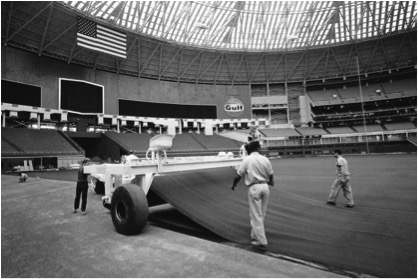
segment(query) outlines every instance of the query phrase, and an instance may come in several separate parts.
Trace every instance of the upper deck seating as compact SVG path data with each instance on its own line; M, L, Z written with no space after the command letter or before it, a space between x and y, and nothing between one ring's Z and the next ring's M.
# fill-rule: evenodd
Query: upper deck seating
M338 96L338 92L334 89L329 89L324 91L322 90L315 90L307 92L309 97L314 104L318 104L320 105L324 104L341 103L341 101L339 97Z
M29 154L43 154L45 155L50 154L73 155L78 155L84 153L84 151L80 150L58 131L54 130L38 130L23 128L2 128L2 139L4 138L6 141L11 142L21 149L22 153Z
M383 88L385 89L386 93L403 93L404 96L417 96L417 88L416 79L408 78L409 79L393 80L391 84L390 82L382 83Z
M372 100L382 100L386 98L383 94L384 91L381 85L379 84L371 84L367 86L362 85L362 89L363 101L366 102ZM380 94L379 92L380 90Z
M358 87L349 87L345 88L340 88L337 90L339 94L342 98L345 101L349 100L353 100L353 102L356 102L360 100L360 96L359 89Z

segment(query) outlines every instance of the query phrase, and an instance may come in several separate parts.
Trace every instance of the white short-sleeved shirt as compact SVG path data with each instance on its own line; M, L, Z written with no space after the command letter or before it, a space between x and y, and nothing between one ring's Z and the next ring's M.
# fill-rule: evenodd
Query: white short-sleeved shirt
M269 181L269 177L273 174L272 166L268 158L262 155L257 152L252 152L250 155L244 158L237 172L241 176L245 175L245 184L248 186L258 183L266 183Z
M350 175L350 172L349 172L347 160L342 157L339 157L338 156L336 165L337 169L337 175Z
M126 164L137 164L139 160L140 159L136 156L132 154L125 156L126 162Z

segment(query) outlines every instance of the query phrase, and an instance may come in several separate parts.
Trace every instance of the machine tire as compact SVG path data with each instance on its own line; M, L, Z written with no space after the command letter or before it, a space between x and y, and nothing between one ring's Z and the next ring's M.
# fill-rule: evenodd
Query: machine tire
M94 184L94 190L96 194L101 194L101 195L105 194L105 186L104 182L102 182L97 179L92 179L92 183Z
M146 225L147 223L149 211L148 202L145 194L139 186L134 184L125 184L116 188L112 196L111 209L111 214L113 223L117 231L118 232L124 235L134 235L140 233Z

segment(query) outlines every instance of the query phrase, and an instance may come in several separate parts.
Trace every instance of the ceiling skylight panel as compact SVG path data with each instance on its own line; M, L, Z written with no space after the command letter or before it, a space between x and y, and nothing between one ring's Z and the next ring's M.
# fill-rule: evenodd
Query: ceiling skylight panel
M157 9L154 9L151 17L149 27L152 31L152 35L158 37L159 37L160 31L160 27L161 29L164 24L164 22L162 17L163 13L162 10L164 9L165 3L166 2L159 2L159 3L156 8Z
M192 35L193 42L192 43L196 44L200 44L204 41L204 36L207 31L208 26L206 25L205 20L207 18L207 14L205 17L205 9L202 8L202 6L196 6L196 7L192 9L192 16L190 24L190 31Z
M76 1L74 7L77 9L81 10L83 9L85 5L84 1Z
M263 43L263 37L264 39L263 33L264 29L263 28L263 20L262 15L258 13L258 14L253 17L255 21L254 26L254 30L255 34L254 41L257 47L260 47Z
M258 44L256 44L257 37L256 39L257 32L256 17L254 13L249 17L248 24L249 25L247 30L249 31L248 36L247 34L248 46L250 48L254 47Z
M171 28L167 31L166 38L169 39L182 42L182 38L183 34L185 21L188 16L188 11L189 7L188 3L187 5L182 4L185 2L178 2L177 11L178 11L175 18Z
M226 24L230 13L228 10L218 8L216 11L216 15L214 25L217 28L212 29L211 36L210 35L209 45L216 45L215 39L216 40L217 39L219 44L221 43L223 38L222 35L225 35L224 32L226 28L225 27Z

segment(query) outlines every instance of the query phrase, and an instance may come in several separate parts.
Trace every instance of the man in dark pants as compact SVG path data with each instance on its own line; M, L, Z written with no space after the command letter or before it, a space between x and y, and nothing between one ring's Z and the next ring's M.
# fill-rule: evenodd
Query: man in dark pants
M80 197L82 198L81 211L84 216L86 213L87 198L88 188L88 179L87 181L88 174L84 174L84 166L89 164L90 163L90 159L89 158L85 158L82 162L80 167L78 170L78 177L76 189L76 194L74 202L74 208L73 213L77 213L79 206L80 201Z

